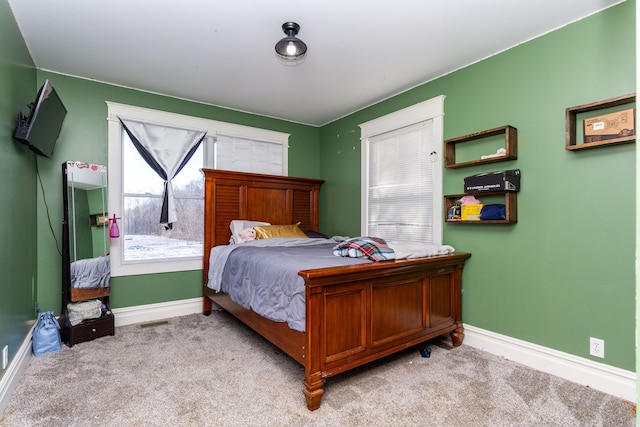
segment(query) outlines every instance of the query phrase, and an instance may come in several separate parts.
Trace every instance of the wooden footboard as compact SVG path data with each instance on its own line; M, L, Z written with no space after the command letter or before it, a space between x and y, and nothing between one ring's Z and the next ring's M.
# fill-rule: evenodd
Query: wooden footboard
M346 267L306 270L299 273L306 281L306 337L304 394L310 411L318 408L323 394L324 379L381 358L446 333L451 333L454 346L460 345L464 336L461 315L461 276L464 262L471 255L464 253L437 257L376 263Z
M323 395L325 379L397 352L443 334L450 333L454 346L460 346L464 337L461 313L461 278L464 262L471 254L457 254L411 260L391 261L350 266L299 271L299 275L304 278L306 285L306 333L291 330L285 323L273 322L239 306L223 293L207 292L209 298L235 316L305 367L304 392L308 409L318 409Z

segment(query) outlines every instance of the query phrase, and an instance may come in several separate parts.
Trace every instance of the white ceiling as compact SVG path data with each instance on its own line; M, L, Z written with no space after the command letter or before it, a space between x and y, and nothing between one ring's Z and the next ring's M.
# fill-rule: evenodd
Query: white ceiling
M106 2L83 0L8 0L35 64L40 69L317 126L322 125L372 104L526 41L620 2L616 0L315 0L300 1L278 0L192 0L170 1L144 0L110 0ZM274 44L285 35L280 26L287 21L297 22L302 27L298 36L309 46L305 63L295 67L282 66L274 54Z

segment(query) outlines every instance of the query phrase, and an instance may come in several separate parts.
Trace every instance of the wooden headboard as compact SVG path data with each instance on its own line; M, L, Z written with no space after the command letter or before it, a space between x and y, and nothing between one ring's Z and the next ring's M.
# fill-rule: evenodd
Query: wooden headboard
M210 291L206 285L208 274L210 249L215 246L228 244L231 236L230 221L243 219L268 222L274 225L280 225L300 223L300 228L305 231L318 231L318 211L320 186L323 180L237 172L209 169L202 169L205 179L205 199L204 212L203 295ZM203 314L211 311L211 301L206 296L203 300Z
M231 234L229 227L231 221L238 219L264 221L275 225L300 223L300 228L305 231L318 231L318 209L320 185L324 182L323 180L226 171L222 170L202 169L205 179L204 236L205 262L208 262L208 252L211 247L228 244Z

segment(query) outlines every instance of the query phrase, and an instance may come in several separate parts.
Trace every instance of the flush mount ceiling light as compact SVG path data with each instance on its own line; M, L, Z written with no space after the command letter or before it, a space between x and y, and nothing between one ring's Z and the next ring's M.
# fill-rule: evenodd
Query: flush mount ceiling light
M283 32L288 36L276 42L275 49L277 57L284 63L288 65L296 65L302 63L304 60L307 49L306 43L296 37L301 27L297 23L291 22L287 22L282 25Z

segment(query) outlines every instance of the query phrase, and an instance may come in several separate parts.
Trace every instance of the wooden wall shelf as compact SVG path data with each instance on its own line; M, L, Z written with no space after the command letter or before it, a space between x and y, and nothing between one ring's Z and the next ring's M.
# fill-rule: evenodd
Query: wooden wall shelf
M108 218L107 213L98 213L94 214L89 214L90 225L94 227L103 227L107 225L109 217Z
M445 168L458 168L517 159L517 129L507 125L447 140L444 143L445 159ZM456 145L462 143L504 134L505 140L505 147L506 153L502 156L498 156L486 159L480 159L456 163Z
M614 107L627 104L634 103L636 99L635 93L605 100L573 107L566 108L566 150L570 151L608 146L617 144L634 142L636 138L635 134L633 135L601 141L578 144L576 140L576 129L577 115L583 113Z
M444 195L444 214L445 222L450 223L486 224L514 224L518 222L517 207L517 192L475 192L471 193L448 195ZM448 209L454 205L459 199L467 195L473 195L478 197L503 195L505 200L506 219L502 220L453 220L447 219L447 215Z

